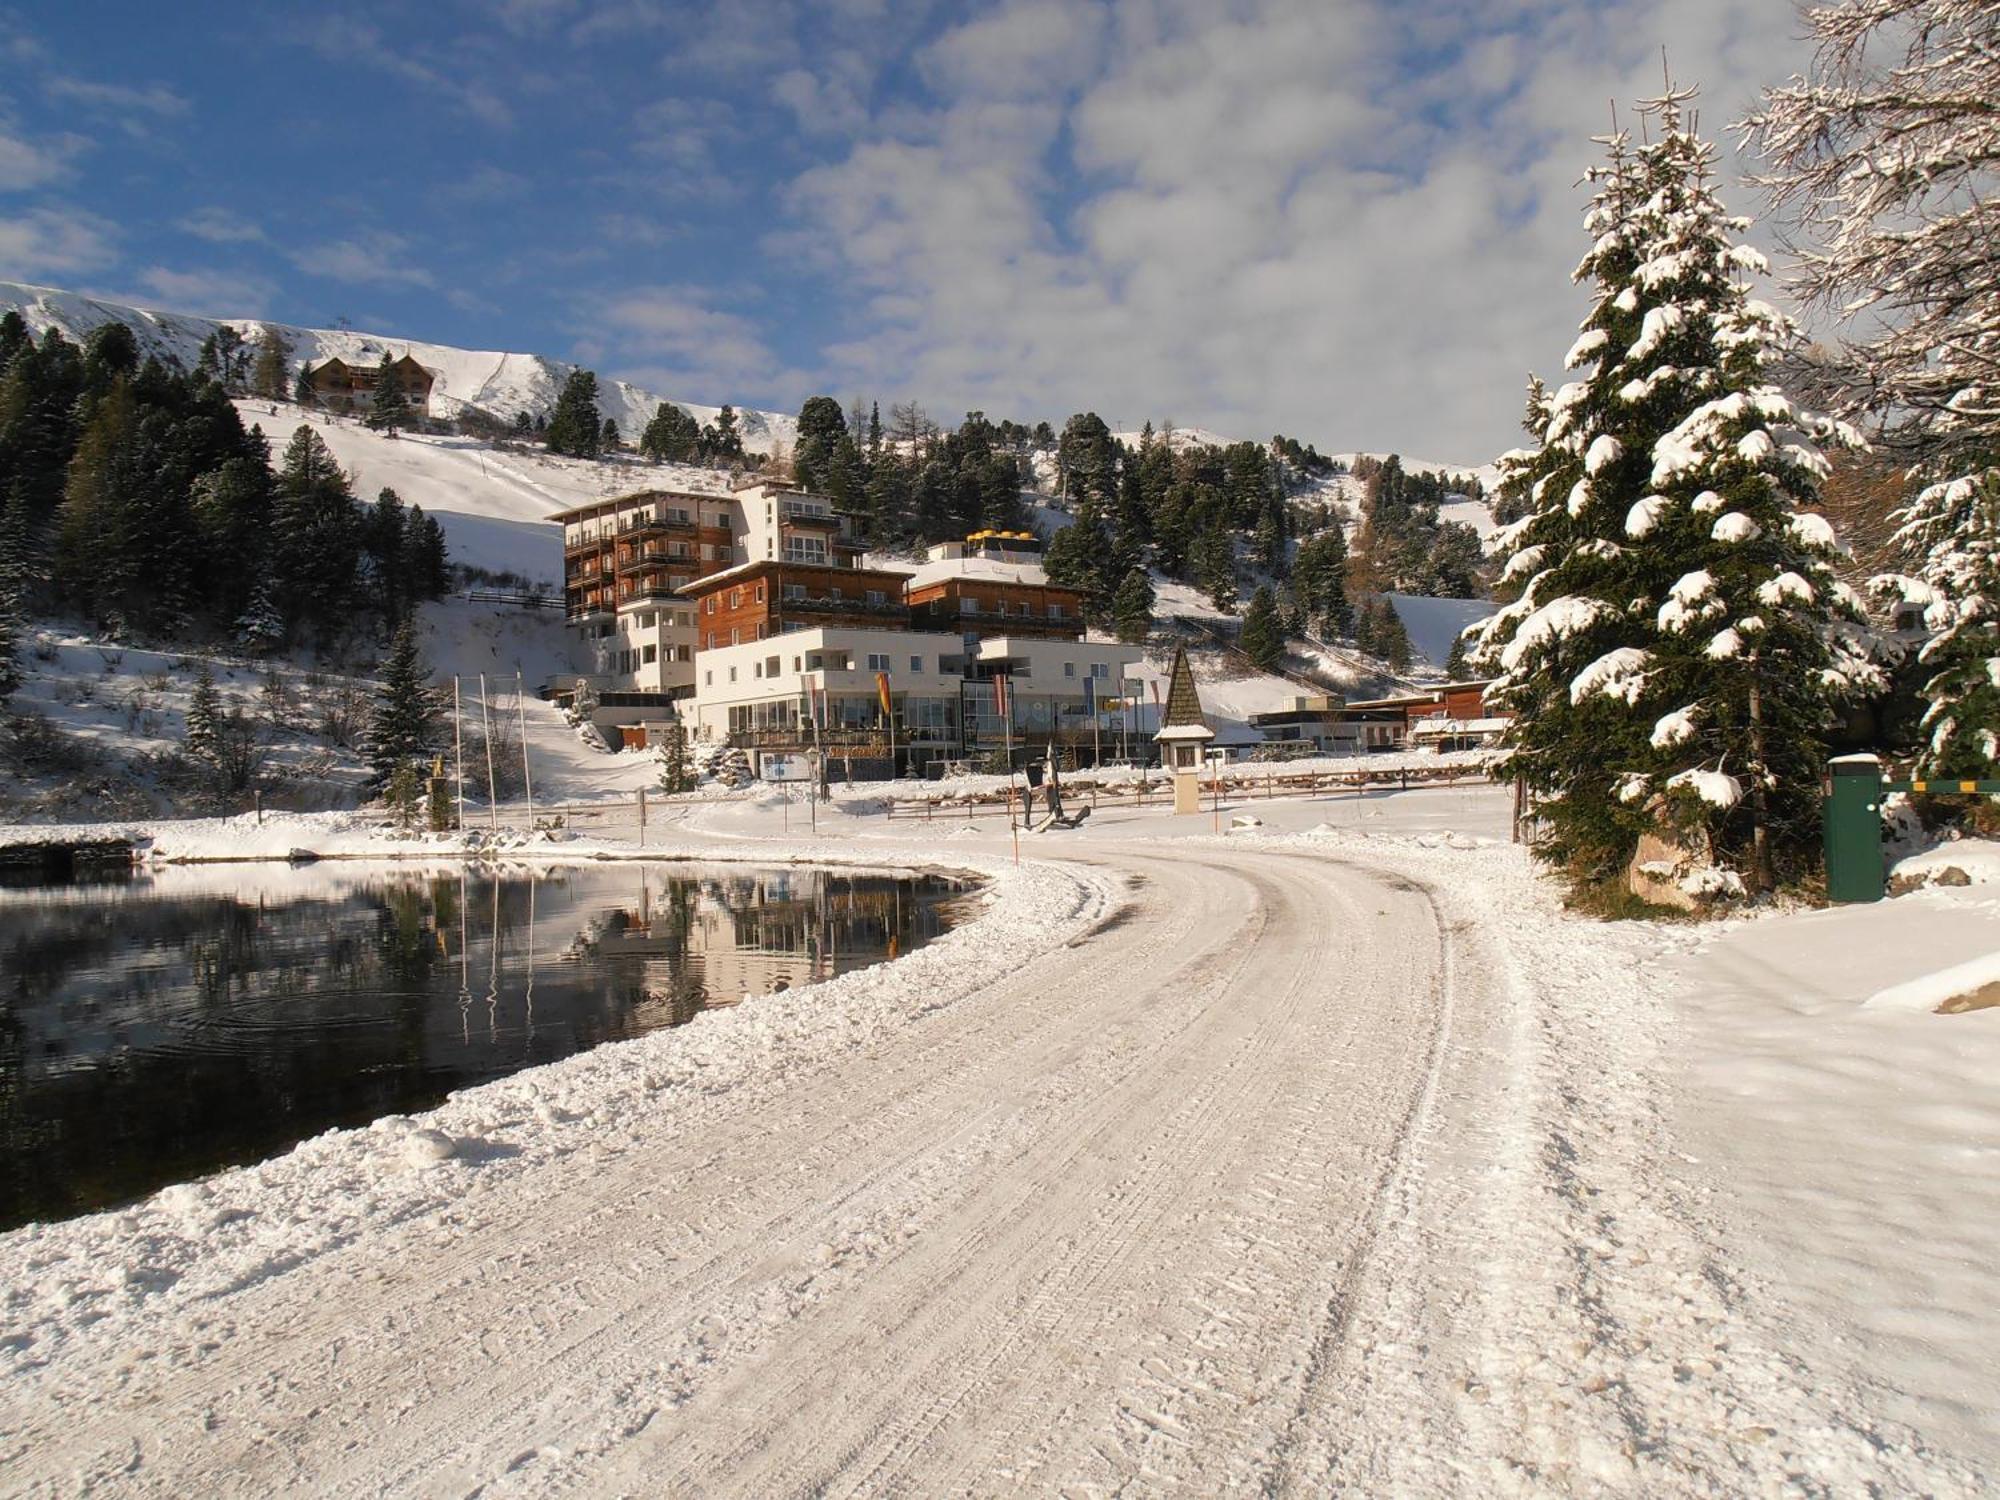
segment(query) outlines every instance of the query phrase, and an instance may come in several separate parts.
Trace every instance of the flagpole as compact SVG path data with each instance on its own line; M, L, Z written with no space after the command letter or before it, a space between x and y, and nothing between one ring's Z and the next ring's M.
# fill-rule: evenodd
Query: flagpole
M453 719L457 796L458 828L462 836L465 828L465 801L462 732L462 716L459 674L455 674L453 688Z

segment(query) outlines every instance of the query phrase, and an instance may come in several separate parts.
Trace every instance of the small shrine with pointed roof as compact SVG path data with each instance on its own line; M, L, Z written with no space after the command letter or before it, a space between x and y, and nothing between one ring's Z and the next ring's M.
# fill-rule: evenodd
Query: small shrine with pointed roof
M1199 774L1209 742L1216 736L1203 713L1184 645L1177 646L1171 669L1170 681L1161 725L1155 737L1161 748L1163 767L1173 775L1176 813L1199 812Z

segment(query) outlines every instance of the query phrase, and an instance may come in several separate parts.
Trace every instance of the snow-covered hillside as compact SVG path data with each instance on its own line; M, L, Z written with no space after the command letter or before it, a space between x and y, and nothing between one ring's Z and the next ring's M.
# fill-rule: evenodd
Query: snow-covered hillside
M471 437L404 434L394 437L368 429L358 420L286 404L244 399L237 404L246 424L260 424L278 454L300 424L311 425L352 478L356 496L369 502L382 487L393 488L406 504L420 505L444 525L452 561L555 584L561 573L561 537L547 519L555 511L651 487L721 493L727 490L727 477L712 469L652 463L627 454L593 461L558 457L526 444L497 446Z
M318 363L335 356L351 362L378 363L385 352L410 355L435 374L429 414L451 419L470 407L511 422L517 412L547 413L575 364L531 353L468 350L371 332L276 325L292 343L294 360ZM133 329L143 352L192 367L204 340L226 323L253 341L269 320L208 318L148 309L39 286L0 282L0 309L17 308L36 335L52 326L78 342L102 323L121 322ZM672 399L702 424L713 420L720 408L667 398L628 383L599 376L600 414L617 422L622 433L635 438L665 399ZM794 416L739 408L738 425L747 451L770 451L775 445L791 446L797 434Z

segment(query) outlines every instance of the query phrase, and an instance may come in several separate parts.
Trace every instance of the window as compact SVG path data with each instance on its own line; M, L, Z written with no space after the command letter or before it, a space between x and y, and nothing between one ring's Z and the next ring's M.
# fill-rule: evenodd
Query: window
M794 656L792 669L795 673L802 671L802 658L798 656Z
M702 602L702 612L711 614L715 611L716 603L715 595L711 595L705 596Z
M657 612L648 611L638 614L638 624L643 628L651 628L656 625L658 617Z
M924 658L919 655L912 655L910 658L910 670L914 673L922 673L924 670Z
M642 647L642 664L654 664L657 659L657 648L652 645Z
M1108 679L1111 674L1109 664L1100 662L1090 664L1089 674L1092 678L1101 680Z
M1059 604L1051 603L1048 606L1048 618L1052 620L1062 620L1065 616L1064 608Z
M1063 663L1065 678L1074 678L1076 675L1076 664L1070 660Z
M871 671L886 672L890 669L890 659L887 653L869 653L867 657L867 670Z
M766 591L765 586L761 581L755 586L754 595L754 602L763 604L766 600Z
M768 677L775 677L781 674L781 657L775 655L765 658L764 675Z
M729 644L733 646L740 643L740 627L731 627L730 634Z
M739 587L730 592L730 608L735 609L741 607L743 600L743 590Z
M717 642L715 632L711 631L706 633L706 639L705 644L707 649L715 649Z
M866 603L871 606L880 606L886 603L886 593L881 590L870 589L865 592Z
M736 682L738 677L738 669L734 666L728 667L728 680L732 683Z
M783 585L783 600L790 602L803 601L806 596L806 590L803 584L787 583Z

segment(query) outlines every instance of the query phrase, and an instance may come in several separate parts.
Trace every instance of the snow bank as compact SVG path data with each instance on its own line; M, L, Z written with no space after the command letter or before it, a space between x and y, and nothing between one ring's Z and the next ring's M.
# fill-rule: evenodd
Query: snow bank
M1878 990L1863 1002L1864 1008L1874 1010L1933 1012L1948 1001L1961 998L1988 986L2000 985L2000 950Z

